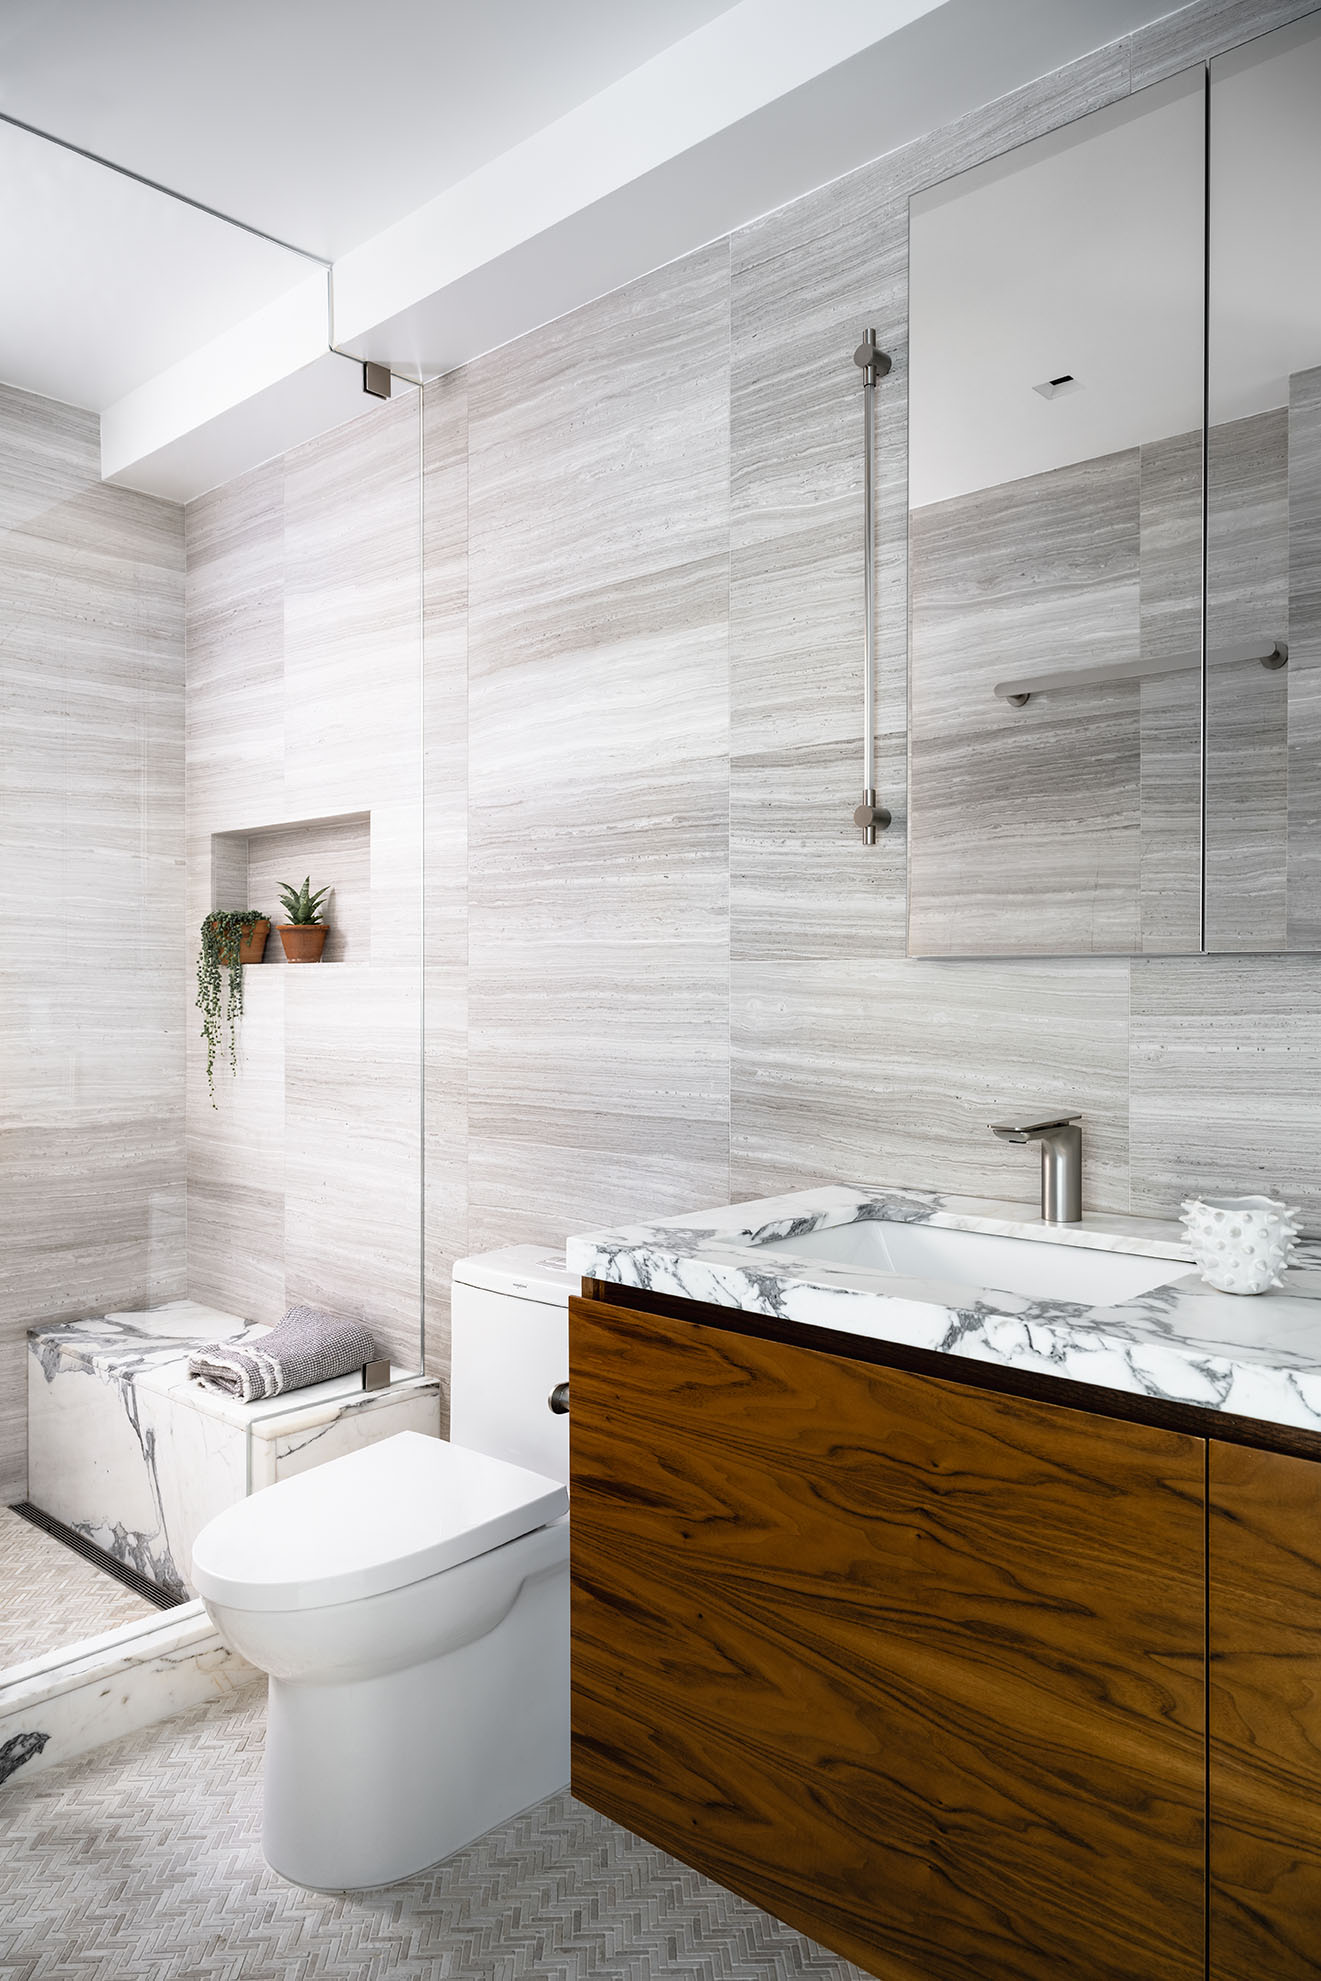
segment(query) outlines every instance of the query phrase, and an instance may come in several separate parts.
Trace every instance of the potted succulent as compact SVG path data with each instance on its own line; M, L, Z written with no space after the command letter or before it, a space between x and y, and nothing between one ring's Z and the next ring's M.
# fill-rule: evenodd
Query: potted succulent
M229 1026L229 1056L231 1071L236 1070L236 1027L243 1008L243 964L261 962L271 923L261 912L249 909L241 911L214 910L203 920L197 972L197 1007L202 1014L202 1035L207 1045L207 1079L214 1107L214 1066L223 1046L225 1024Z
M285 882L279 889L281 902L288 917L288 923L277 927L286 958L291 963L314 963L320 960L329 929L321 918L321 904L331 889L326 887L312 894L309 875L299 888Z

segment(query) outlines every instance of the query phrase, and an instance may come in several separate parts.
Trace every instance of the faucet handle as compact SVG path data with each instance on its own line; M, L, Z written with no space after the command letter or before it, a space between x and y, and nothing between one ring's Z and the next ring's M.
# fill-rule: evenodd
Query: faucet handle
M1006 1121L988 1124L991 1132L999 1137L1017 1142L1024 1142L1052 1129L1063 1127L1084 1118L1081 1112L1060 1112L1044 1115L1039 1112L1025 1111Z

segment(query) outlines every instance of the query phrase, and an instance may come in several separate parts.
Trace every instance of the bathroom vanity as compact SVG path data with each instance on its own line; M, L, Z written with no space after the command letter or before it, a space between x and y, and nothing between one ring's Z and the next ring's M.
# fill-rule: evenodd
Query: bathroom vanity
M1186 1981L1293 1981L1321 1962L1321 1245L1305 1243L1281 1293L1241 1300L1202 1287L1175 1226L1104 1217L1054 1231L993 1205L829 1189L572 1243L585 1292L571 1304L574 1793L888 1981Z

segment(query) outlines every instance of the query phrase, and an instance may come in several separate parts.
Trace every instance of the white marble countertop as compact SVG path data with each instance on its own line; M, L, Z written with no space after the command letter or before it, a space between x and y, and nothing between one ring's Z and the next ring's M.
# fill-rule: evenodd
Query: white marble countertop
M591 1278L906 1346L1321 1433L1321 1239L1303 1239L1281 1290L1249 1298L1222 1294L1201 1281L1178 1223L1091 1213L1077 1226L1047 1226L1020 1207L900 1188L867 1193L834 1186L571 1239L566 1250L570 1271ZM1170 1260L1169 1279L1117 1306L1092 1306L910 1278L757 1248L818 1230L861 1221L893 1221Z

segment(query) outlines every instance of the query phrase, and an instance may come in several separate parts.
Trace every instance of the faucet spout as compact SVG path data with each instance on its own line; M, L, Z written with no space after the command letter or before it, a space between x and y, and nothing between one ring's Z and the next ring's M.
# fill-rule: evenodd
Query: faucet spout
M1044 1222L1056 1224L1081 1222L1082 1216L1082 1134L1078 1123L1082 1117L1075 1113L1061 1113L1045 1118L1016 1119L989 1125L992 1133L1002 1140L1018 1145L1040 1141L1042 1158L1041 1215Z

